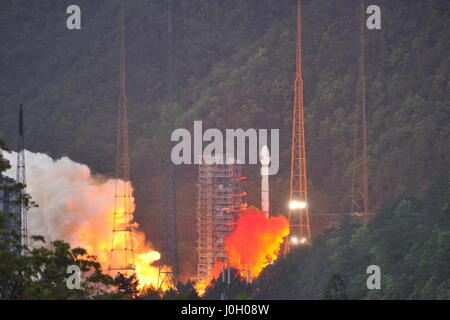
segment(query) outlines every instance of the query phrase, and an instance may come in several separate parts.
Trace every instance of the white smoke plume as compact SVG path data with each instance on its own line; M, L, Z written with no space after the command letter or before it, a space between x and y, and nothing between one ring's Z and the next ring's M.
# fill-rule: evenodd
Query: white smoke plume
M94 233L97 238L107 238L111 233L110 216L114 201L114 179L100 181L101 177L95 178L91 175L91 171L87 166L74 162L67 157L55 161L47 155L40 153L33 153L26 151L25 154L27 170L27 191L40 207L30 210L28 218L29 235L43 235L48 241L57 240L64 240L75 246L83 246L89 250L98 245L93 237ZM17 153L5 153L5 158L11 162L11 168L5 174L15 179ZM81 237L79 230L83 230Z
M89 254L95 255L103 266L103 270L107 270L113 223L115 180L99 175L93 176L88 166L74 162L67 157L55 160L44 154L25 151L26 167L27 191L39 207L30 209L28 213L28 235L43 235L47 242L55 240L64 240L72 246L85 248ZM158 268L150 265L155 261L160 259L160 254L152 249L144 234L137 230L139 226L135 223L134 239L136 258L136 273L140 282L140 286L149 285L157 286L158 276ZM16 178L16 170L17 152L8 153L4 152L4 157L10 161L11 167L5 174L12 178ZM132 208L134 212L134 202Z

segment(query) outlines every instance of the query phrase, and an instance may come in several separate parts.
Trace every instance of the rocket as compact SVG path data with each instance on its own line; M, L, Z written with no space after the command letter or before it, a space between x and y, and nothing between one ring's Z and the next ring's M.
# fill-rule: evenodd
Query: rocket
M269 174L270 154L268 148L265 144L261 150L260 158L261 168L261 209L265 214L268 219L269 216Z

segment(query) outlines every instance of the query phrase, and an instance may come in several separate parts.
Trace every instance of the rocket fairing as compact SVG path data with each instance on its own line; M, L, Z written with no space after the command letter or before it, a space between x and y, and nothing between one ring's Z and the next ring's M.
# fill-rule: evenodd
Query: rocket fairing
M266 217L269 217L269 173L270 155L269 151L266 145L264 145L261 150L260 158L261 166L261 210L265 213Z

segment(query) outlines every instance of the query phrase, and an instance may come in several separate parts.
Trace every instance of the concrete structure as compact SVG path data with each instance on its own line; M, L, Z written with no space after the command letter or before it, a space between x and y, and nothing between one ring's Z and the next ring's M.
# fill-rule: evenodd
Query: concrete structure
M242 166L239 164L206 164L203 157L203 164L199 165L198 198L197 208L198 254L198 262L197 279L204 279L208 278L212 269L217 262L226 262L227 258L225 250L225 240L228 235L233 229L233 223L242 206L242 196L240 182L244 179L241 175Z

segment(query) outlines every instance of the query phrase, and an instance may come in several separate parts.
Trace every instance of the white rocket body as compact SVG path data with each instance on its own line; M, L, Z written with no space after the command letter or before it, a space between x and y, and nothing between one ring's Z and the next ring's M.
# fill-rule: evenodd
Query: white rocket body
M269 175L270 154L266 145L264 145L261 150L260 160L261 164L261 209L266 215L266 217L269 217Z

